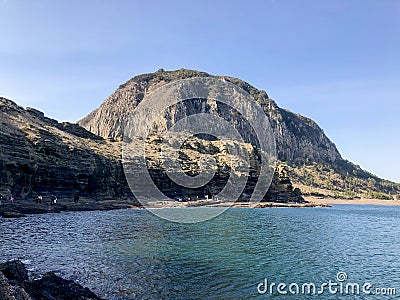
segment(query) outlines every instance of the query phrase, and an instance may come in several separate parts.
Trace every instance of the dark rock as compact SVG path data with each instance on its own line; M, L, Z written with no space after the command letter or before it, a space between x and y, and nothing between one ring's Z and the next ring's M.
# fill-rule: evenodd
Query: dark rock
M300 203L304 202L301 192L298 188L294 188L289 177L287 167L286 165L279 165L276 169L274 175L271 185L268 191L263 200L269 202L282 202L280 203L291 202Z
M25 290L21 287L12 285L7 279L4 275L4 274L0 272L0 299L3 300L33 300Z
M88 300L92 299L96 300L101 299L89 289L78 284L73 281L64 279L56 275L52 272L47 273L37 280L29 281L28 271L26 269L24 264L18 260L12 261L0 264L0 300Z
M29 279L28 272L25 266L21 261L17 260L12 260L14 261L11 261L0 264L0 270L4 275L5 277L11 281L21 284Z
M0 212L0 216L2 216L4 218L18 218L24 217L28 216L22 213L10 211L6 211L4 212Z
M47 300L51 300L55 299L60 300L78 300L101 299L89 289L85 288L78 284L73 281L64 279L56 275L52 271L42 276L42 278L40 279L25 283L25 288L27 292L35 298L40 299Z
M39 118L44 118L44 113L36 109L30 107L26 107L25 110L30 114Z

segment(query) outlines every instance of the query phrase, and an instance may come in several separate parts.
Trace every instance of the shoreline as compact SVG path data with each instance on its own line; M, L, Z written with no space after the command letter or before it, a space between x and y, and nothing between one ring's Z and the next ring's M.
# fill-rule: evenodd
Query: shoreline
M167 201L160 201L148 202L147 207L138 206L136 201L128 200L104 200L82 199L79 203L75 203L68 199L61 199L55 206L48 203L37 203L30 201L3 202L0 206L0 217L7 218L13 218L26 217L27 215L53 213L81 211L95 211L125 209L141 209L145 208L152 209L175 208L217 207L253 208L301 208L324 207L332 207L332 205L367 205L390 206L400 206L400 201L396 200L364 199L352 199L309 197L304 197L306 202L299 203L265 202L254 203L244 202L225 202L214 200L207 200L205 199L187 202Z
M291 207L295 208L310 207L331 207L331 205L323 203L305 202L300 203L288 202L287 203L281 202L255 202L257 203L249 202L225 202L213 200L199 200L187 202L161 201L149 202L147 208L151 209L174 208L183 208L206 207L210 208L214 207L224 207L228 208L232 207L245 208L268 208Z
M128 200L97 200L84 198L77 203L75 203L70 199L59 199L56 204L51 205L47 200L42 203L37 203L31 200L13 201L15 202L4 201L0 206L0 217L7 218L14 218L25 217L28 215L41 214L65 212L88 211L114 210L118 209L139 208L134 201Z
M304 197L305 200L313 203L320 204L324 204L333 205L337 204L354 205L368 205L389 206L400 206L400 201L398 200L392 200L370 199L349 199L337 198L333 198L325 197L327 198L315 197Z

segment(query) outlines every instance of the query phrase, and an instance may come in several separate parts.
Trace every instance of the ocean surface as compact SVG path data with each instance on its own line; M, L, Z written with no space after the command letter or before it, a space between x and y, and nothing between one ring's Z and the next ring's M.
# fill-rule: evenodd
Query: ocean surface
M126 210L64 213L31 216L19 219L0 219L0 260L21 259L26 263L34 278L48 271L53 271L66 278L75 280L107 299L350 299L400 299L400 207L391 207L356 205L337 205L332 208L277 208L263 209L231 208L217 218L198 224L179 224L163 220L144 210ZM320 293L322 284L330 281L337 284L330 293L326 284L320 296L309 293L304 283L314 283ZM363 285L370 283L366 288L372 295L360 291L359 295L344 292L346 283L357 283L362 290ZM287 295L279 294L276 287L280 283L285 283ZM396 295L385 296L377 293L392 293L391 288L396 288ZM270 292L271 282L276 284Z

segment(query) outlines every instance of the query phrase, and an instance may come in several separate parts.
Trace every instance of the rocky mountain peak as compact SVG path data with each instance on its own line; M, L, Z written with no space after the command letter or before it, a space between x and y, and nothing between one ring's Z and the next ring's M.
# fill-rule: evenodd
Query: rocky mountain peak
M107 138L121 139L124 132L124 127L130 115L145 96L156 89L168 83L178 80L196 77L211 77L221 79L236 85L250 94L263 109L270 121L277 143L278 156L281 160L294 163L307 160L318 162L332 162L342 158L335 146L326 136L316 123L310 119L280 108L268 95L265 91L259 89L240 79L228 76L215 76L207 73L194 70L183 69L172 71L165 71L161 69L157 72L135 76L122 85L95 110L77 123L97 135ZM177 115L182 116L196 113L191 106L184 104L172 112L171 120ZM227 110L221 106L220 111ZM238 126L242 126L240 120Z

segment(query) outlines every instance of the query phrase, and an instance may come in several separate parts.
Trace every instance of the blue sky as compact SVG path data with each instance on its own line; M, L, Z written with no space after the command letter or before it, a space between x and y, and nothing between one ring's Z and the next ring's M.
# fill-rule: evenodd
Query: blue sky
M400 92L400 1L373 0L301 1L206 1L40 1L0 0L0 71L0 95L11 99L23 106L32 106L59 120L76 121L94 109L122 83L135 75L155 71L160 68L168 70L183 68L197 69L214 74L238 77L267 92L280 106L313 118L336 144L343 156L379 176L400 182L399 136Z

